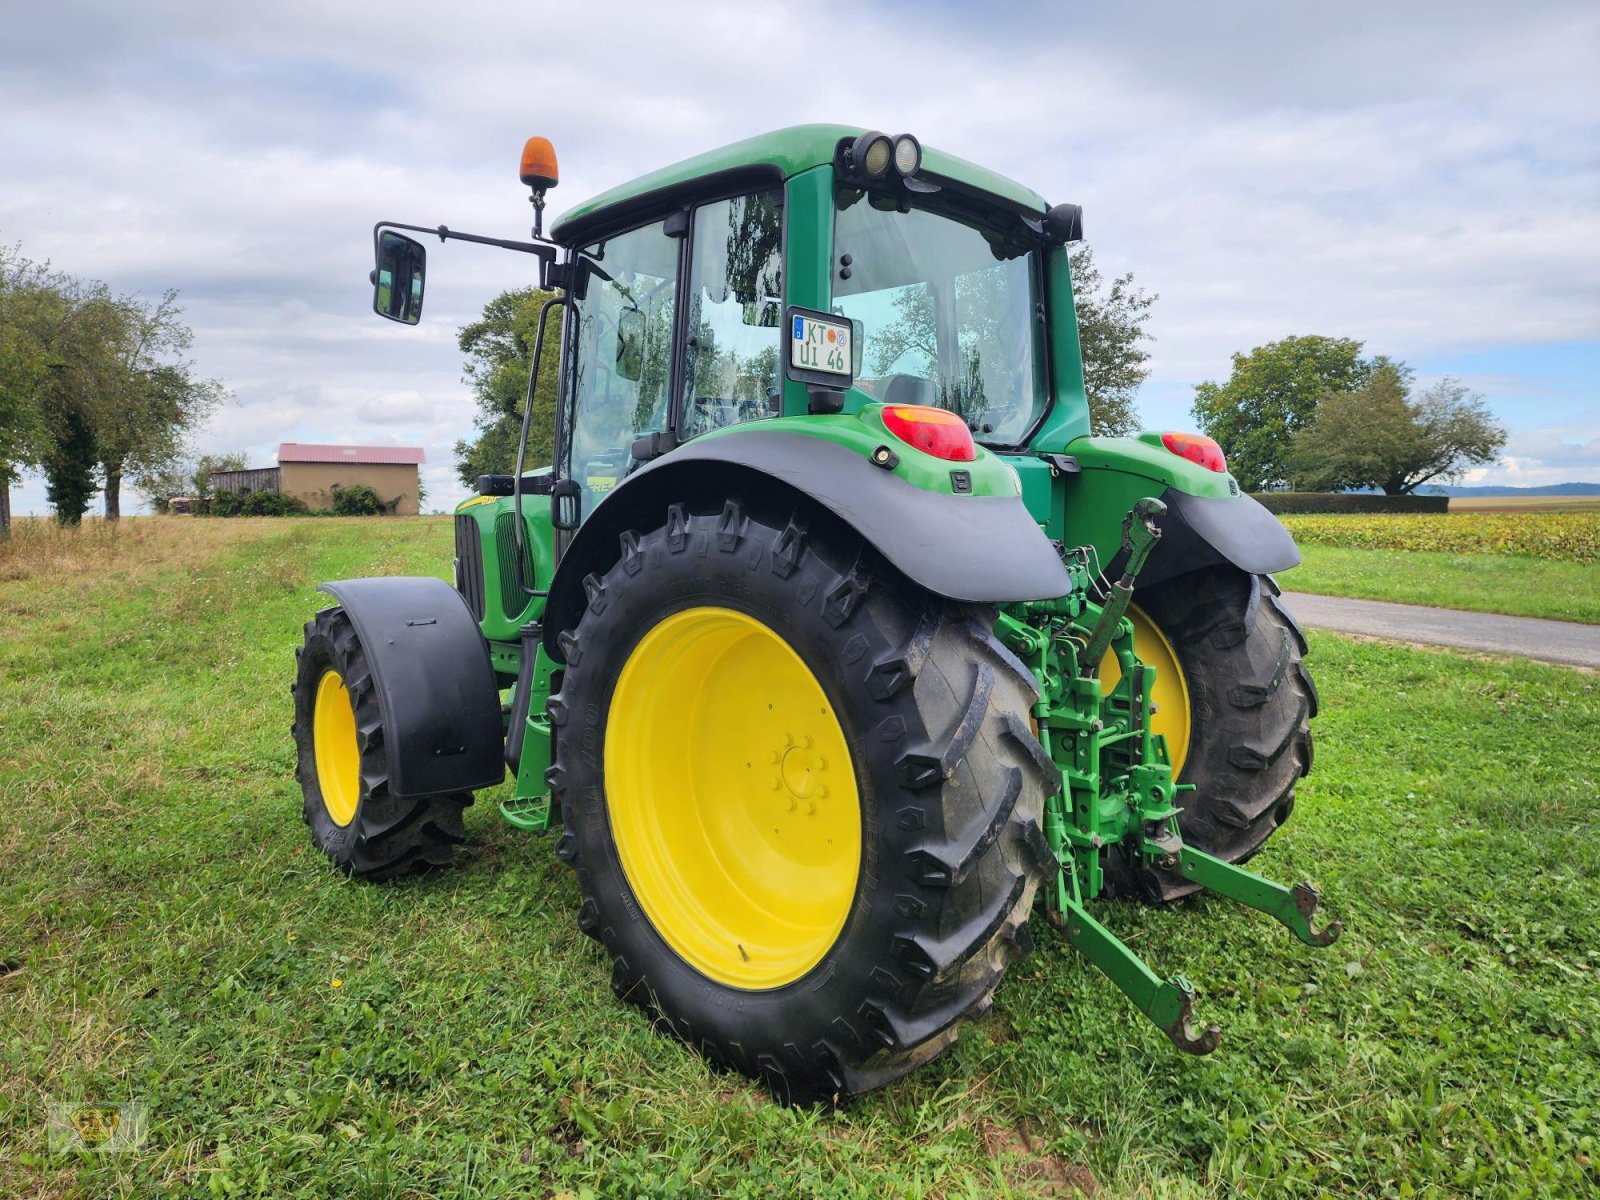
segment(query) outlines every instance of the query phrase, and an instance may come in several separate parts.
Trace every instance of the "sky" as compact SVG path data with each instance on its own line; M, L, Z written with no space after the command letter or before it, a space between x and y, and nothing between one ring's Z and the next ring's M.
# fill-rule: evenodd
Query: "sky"
M1230 3L1030 4L882 1L816 8L711 0L692 5L263 0L248 6L186 0L6 0L0 20L0 242L68 273L149 297L179 289L199 374L223 380L232 398L194 437L199 451L244 451L253 466L272 464L280 440L423 445L429 508L447 509L467 494L455 476L450 447L474 428L455 335L500 290L529 283L529 257L456 243L431 245L423 324L403 328L371 314L371 225L382 219L521 238L530 213L515 167L526 136L550 136L562 162L549 216L648 170L743 137L799 122L832 121L903 132L1016 178L1051 200L1080 203L1099 266L1155 293L1151 371L1137 405L1146 428L1187 428L1194 384L1227 378L1232 353L1298 333L1349 337L1414 367L1421 385L1452 375L1483 396L1510 433L1503 462L1462 480L1486 485L1600 480L1600 9L1589 2ZM45 512L42 483L30 478L12 492L15 512Z

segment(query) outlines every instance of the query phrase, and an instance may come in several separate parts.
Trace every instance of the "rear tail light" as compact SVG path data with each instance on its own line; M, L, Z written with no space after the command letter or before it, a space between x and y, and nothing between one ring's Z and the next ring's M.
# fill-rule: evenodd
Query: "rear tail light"
M969 462L976 459L976 446L964 419L954 412L936 407L913 405L891 405L884 408L881 415L886 428L900 440L928 454L948 461Z
M1163 444L1169 451L1197 464L1219 473L1226 472L1227 466L1224 453L1216 441L1208 436L1194 433L1166 432L1161 435Z

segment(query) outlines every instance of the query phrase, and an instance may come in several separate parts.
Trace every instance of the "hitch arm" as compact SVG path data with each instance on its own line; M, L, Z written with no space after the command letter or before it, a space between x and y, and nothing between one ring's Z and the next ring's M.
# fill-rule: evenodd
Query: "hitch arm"
M1191 1021L1195 989L1182 973L1164 981L1073 898L1067 897L1060 910L1049 910L1048 918L1064 932L1067 940L1121 989L1131 1002L1165 1033L1178 1049L1197 1056L1211 1053L1218 1046L1222 1030L1214 1023L1197 1032Z
M1327 946L1337 939L1342 931L1342 923L1336 920L1321 929L1313 929L1312 921L1320 902L1320 894L1313 885L1302 881L1287 888L1223 861L1185 844L1179 851L1179 866L1182 874L1208 890L1269 915L1287 927L1306 945Z
M1139 500L1124 518L1121 548L1127 557L1122 576L1112 587L1098 623L1090 635L1081 659L1087 666L1086 674L1093 674L1109 646L1132 597L1134 581L1162 535L1158 520L1166 511L1165 503L1151 496Z

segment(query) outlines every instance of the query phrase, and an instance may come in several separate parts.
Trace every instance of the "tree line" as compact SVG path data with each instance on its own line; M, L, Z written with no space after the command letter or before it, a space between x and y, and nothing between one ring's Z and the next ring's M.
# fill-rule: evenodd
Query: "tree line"
M9 535L11 486L25 469L44 474L48 501L61 525L78 524L97 490L103 491L106 519L118 520L124 479L142 488L184 460L187 437L227 396L220 382L198 376L185 356L193 343L174 289L153 299L117 294L102 282L81 280L24 257L18 247L0 246L0 537Z

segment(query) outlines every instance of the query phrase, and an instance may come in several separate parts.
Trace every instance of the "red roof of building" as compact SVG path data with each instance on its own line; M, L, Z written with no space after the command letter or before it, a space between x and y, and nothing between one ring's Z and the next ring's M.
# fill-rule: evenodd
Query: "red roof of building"
M278 458L279 464L297 462L304 463L419 464L425 461L424 450L419 447L387 446L356 446L329 444L310 444L287 442L279 445Z

